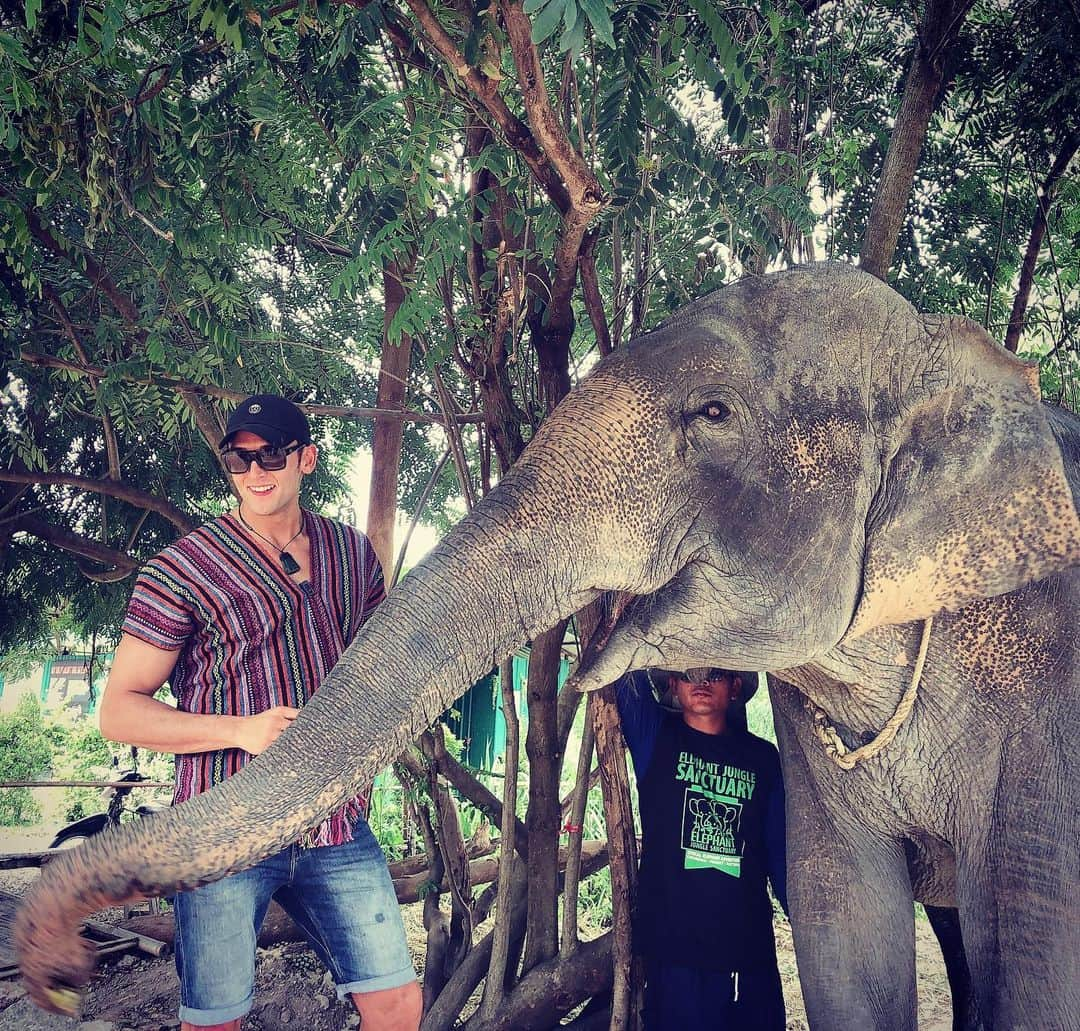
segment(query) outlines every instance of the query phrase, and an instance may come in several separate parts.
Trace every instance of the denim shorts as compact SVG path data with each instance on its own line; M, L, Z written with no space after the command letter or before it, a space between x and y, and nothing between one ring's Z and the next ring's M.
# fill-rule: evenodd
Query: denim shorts
M253 1005L256 938L272 896L305 932L313 949L334 976L339 997L403 986L417 979L406 944L399 906L382 852L365 820L359 819L353 830L354 840L340 845L309 848L293 845L248 870L175 896L175 959L181 987L180 1019L199 1026L223 1023L245 1015Z

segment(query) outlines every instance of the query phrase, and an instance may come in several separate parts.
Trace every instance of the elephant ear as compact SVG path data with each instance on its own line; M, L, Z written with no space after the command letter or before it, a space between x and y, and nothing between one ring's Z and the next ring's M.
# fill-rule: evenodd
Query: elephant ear
M910 399L887 433L883 483L868 516L862 593L846 641L855 638L878 626L903 623L962 608L976 599L1000 595L1080 561L1080 521L1059 448L1039 397L1038 372L993 343L981 327L965 319L926 317L937 374L913 378L921 383L938 382Z

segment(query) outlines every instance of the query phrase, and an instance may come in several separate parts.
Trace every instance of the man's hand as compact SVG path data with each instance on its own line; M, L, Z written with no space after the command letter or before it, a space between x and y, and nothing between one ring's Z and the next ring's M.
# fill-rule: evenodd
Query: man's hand
M163 650L125 633L118 645L100 708L100 727L103 737L160 752L190 754L236 748L255 755L265 750L297 716L298 710L290 706L278 706L252 716L241 716L195 713L180 710L154 698L154 694L173 671L179 652Z
M252 755L256 755L267 749L295 719L300 710L290 706L276 706L256 715L242 718L239 722L236 733L237 739L237 746Z

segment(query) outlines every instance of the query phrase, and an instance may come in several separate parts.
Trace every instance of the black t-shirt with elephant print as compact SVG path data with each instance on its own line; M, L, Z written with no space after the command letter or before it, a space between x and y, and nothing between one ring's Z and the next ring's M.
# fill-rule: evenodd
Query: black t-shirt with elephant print
M650 696L644 703L619 697L625 732L636 765L643 838L635 932L636 945L645 954L673 964L704 969L748 970L775 963L771 905L766 888L766 876L779 870L779 895L783 898L782 812L783 790L778 753L772 744L741 730L714 736L691 729L680 716L660 709L642 714L626 710L655 704ZM780 846L776 846L776 821L780 820Z

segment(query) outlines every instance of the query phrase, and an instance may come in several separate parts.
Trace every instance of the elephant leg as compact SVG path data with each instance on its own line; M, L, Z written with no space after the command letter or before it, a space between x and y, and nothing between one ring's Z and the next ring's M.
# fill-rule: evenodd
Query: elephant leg
M839 834L823 820L812 834L805 827L789 838L789 893L794 941L807 1014L812 1029L873 1028L877 1031L912 1031L916 1026L916 1005L913 907L903 851L898 842L854 841L850 836Z
M847 798L825 796L831 786L841 793L846 785L826 770L819 786L789 724L773 702L784 765L788 852L788 897L801 985L810 1027L815 1031L868 1028L877 1031L913 1031L917 1027L913 903L905 853L901 841L881 836L856 822L866 809Z
M1068 793L1075 790L1075 772L1068 760L1075 747L1076 720L1067 716L1054 726L1032 726L1007 742L992 824L980 854L962 856L958 875L959 899L965 949L981 1012L989 1013L989 1025L1014 1031L1075 1031L1080 1007L1080 891L1077 880L1078 844L1077 808Z
M925 910L930 924L939 942L950 987L953 1013L952 1031L981 1031L985 1026L977 1016L973 1003L971 977L963 945L959 914L957 908L926 905Z

